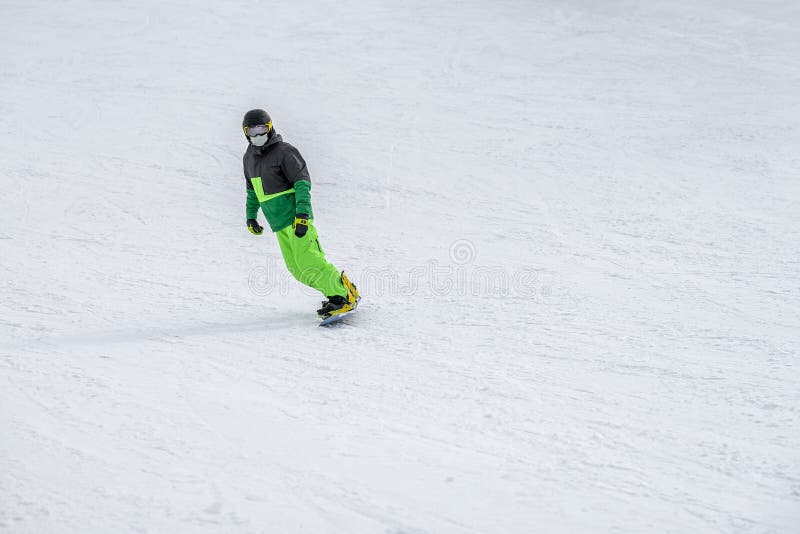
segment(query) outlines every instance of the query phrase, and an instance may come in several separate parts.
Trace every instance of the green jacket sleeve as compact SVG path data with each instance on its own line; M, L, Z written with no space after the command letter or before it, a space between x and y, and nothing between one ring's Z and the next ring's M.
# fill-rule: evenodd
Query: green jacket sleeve
M281 160L281 169L284 175L294 188L296 206L295 213L303 213L313 218L310 195L311 184L310 177L306 163L296 148L287 144Z
M301 213L306 214L311 217L312 215L310 191L311 187L311 184L309 180L299 180L294 183L296 208L295 213Z
M249 188L247 189L246 212L246 219L256 219L257 217L258 211L260 204L258 201L255 191Z

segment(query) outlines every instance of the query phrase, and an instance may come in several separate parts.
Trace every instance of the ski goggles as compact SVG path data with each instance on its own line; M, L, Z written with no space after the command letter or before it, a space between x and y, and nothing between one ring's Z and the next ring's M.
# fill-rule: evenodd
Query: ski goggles
M245 126L243 129L246 136L251 137L263 135L268 133L272 128L272 123L270 122L265 124Z

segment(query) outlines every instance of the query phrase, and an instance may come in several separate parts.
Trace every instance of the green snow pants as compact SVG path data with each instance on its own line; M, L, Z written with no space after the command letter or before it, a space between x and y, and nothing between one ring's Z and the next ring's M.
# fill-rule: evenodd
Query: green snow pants
M348 292L341 280L340 273L338 269L326 260L325 255L318 242L318 235L312 221L309 220L308 232L301 238L296 236L291 225L275 232L286 265L290 273L300 282L319 291L326 297L338 295L347 296Z

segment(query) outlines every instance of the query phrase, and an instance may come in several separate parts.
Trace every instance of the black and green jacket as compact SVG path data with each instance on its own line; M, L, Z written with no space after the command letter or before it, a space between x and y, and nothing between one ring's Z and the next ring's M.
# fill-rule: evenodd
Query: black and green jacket
M298 150L288 143L284 143L279 133L274 135L263 147L249 145L243 157L244 172L247 193L246 212L247 219L255 219L260 206L272 231L276 232L292 224L296 214L301 213L313 218L310 197L311 182L306 164Z

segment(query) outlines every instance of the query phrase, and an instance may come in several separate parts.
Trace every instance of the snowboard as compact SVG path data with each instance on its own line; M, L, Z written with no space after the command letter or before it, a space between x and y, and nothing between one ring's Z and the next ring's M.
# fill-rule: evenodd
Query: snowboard
M325 326L333 324L350 315L357 311L358 305L361 299L359 297L353 309L347 312L329 317L322 320L319 324L319 326Z

